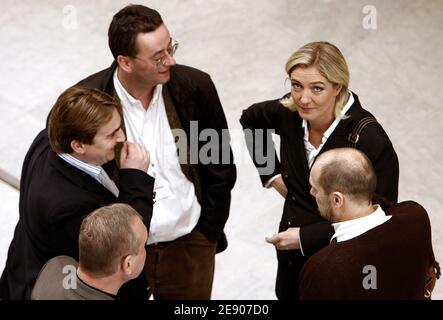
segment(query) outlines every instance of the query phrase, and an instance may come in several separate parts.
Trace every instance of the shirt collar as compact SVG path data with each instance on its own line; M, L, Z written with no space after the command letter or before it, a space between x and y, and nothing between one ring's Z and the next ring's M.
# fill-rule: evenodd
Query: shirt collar
M376 209L372 214L359 218L342 222L334 223L332 225L335 231L334 235L332 236L331 240L336 238L338 242L349 240L358 236L384 223L392 217L387 215L379 205L375 205Z
M69 164L82 171L86 173L95 179L99 181L100 181L100 174L102 170L103 170L101 166L98 166L87 163L74 157L70 154L65 153L63 154L59 154L57 155Z
M108 296L115 300L120 300L119 296L117 295L112 294L99 289L92 286L85 282L76 274L77 276L77 280L78 280L85 286L95 292L98 292Z
M113 81L116 92L121 101L123 106L129 105L132 106L137 106L141 105L141 101L135 98L127 92L127 91L123 86L118 78L118 68L116 68L113 75ZM160 98L162 91L162 84L159 84L155 87L152 99L150 103L150 105L156 105L159 98Z

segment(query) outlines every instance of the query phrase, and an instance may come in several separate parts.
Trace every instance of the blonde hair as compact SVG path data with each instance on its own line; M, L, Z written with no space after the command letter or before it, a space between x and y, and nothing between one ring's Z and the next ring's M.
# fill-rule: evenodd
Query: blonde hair
M305 67L316 66L320 74L333 84L341 86L341 89L336 98L335 105L335 118L347 118L341 115L341 111L343 108L349 97L348 87L350 79L348 67L345 58L337 47L330 43L326 42L313 42L305 45L290 56L285 67L286 72L289 76L294 69L298 67ZM291 95L280 100L281 104L293 111L297 111L297 106Z

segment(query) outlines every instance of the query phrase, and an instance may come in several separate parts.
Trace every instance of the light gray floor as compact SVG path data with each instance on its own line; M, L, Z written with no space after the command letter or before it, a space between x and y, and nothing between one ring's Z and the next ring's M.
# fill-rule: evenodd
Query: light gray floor
M297 0L190 1L169 0L165 1L141 1L161 13L173 37L181 42L176 61L202 69L211 74L216 85L232 131L234 151L238 165L238 181L234 189L231 213L226 229L230 244L228 250L217 256L213 299L276 299L273 291L276 265L274 249L264 242L264 237L277 231L283 200L274 191L262 189L243 142L238 121L242 110L255 102L279 97L286 92L284 66L289 55L303 44L316 40L327 40L337 45L346 57L351 71L351 89L358 93L363 106L372 111L388 132L400 158L400 200L415 199L428 210L432 222L434 250L439 260L443 262L442 216L440 212L442 198L443 141L441 133L443 118L441 105L443 98L442 82L443 78L443 1L418 0L371 1L371 14L376 10L376 19L368 20L368 11L363 12L367 0ZM125 5L127 1L47 1L1 0L0 21L0 122L2 129L0 144L0 168L19 178L24 155L37 132L43 128L48 111L62 91L87 75L111 65L112 59L107 46L107 29L112 15ZM18 216L18 192L0 181L0 271L3 267L9 244ZM439 280L434 295L436 299L443 299L443 280ZM367 29L366 23L376 23L376 29Z

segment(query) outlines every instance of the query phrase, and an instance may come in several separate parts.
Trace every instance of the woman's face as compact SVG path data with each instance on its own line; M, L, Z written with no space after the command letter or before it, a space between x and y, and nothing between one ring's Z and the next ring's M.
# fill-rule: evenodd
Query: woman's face
M322 126L329 125L335 118L334 113L335 99L341 89L341 86L333 84L320 74L316 66L312 66L308 67L298 67L293 70L290 75L291 85L291 94L297 106L297 110L301 118L307 120L310 124L314 124Z

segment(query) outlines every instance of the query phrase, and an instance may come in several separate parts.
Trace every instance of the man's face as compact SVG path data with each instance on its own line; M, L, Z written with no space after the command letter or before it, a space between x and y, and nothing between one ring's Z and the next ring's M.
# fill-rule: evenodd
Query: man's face
M315 197L320 215L325 219L329 221L334 222L334 214L332 208L330 196L325 193L323 189L318 183L319 168L315 164L312 168L309 181L311 185L310 194Z
M170 79L170 67L176 64L175 60L171 55L167 54L167 50L171 43L171 37L168 30L164 24L163 24L154 31L146 33L138 33L136 40L136 44L137 52L136 57L132 59L133 63L133 70L132 75L137 82L146 86L155 86L159 84L165 84ZM157 63L158 59L163 59L163 63Z
M96 165L102 165L114 159L115 155L115 147L117 143L125 141L125 136L121 128L121 118L119 114L115 108L114 108L111 119L106 124L99 128L90 145L86 144L83 144L84 149L83 160L88 163Z

